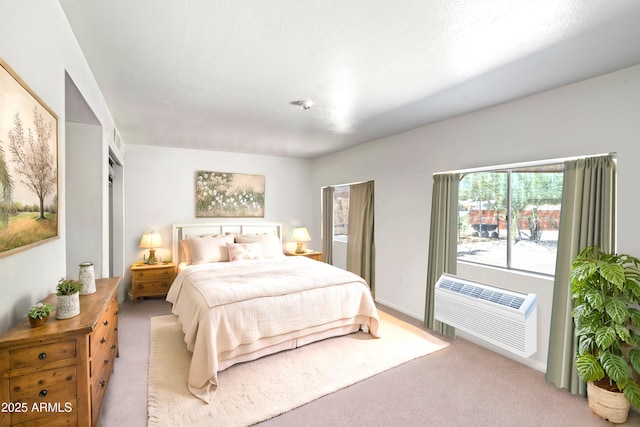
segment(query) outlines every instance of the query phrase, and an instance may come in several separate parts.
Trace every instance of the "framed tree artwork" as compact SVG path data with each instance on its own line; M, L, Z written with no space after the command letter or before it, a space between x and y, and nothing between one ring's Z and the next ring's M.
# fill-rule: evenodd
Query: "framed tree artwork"
M265 180L263 175L257 175L234 173L203 171L196 171L195 185L196 199L196 217L264 217Z
M0 59L0 258L59 237L58 235L58 118L44 103L17 75L5 62Z

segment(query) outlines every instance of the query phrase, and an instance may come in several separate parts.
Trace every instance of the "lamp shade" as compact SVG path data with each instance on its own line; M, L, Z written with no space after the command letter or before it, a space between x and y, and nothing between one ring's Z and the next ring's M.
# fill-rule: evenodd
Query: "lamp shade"
M141 239L140 243L140 247L150 249L161 247L163 246L162 236L158 233L152 232L144 233Z
M303 242L310 241L311 239L306 227L300 227L298 228L294 228L292 236L292 240L296 242Z

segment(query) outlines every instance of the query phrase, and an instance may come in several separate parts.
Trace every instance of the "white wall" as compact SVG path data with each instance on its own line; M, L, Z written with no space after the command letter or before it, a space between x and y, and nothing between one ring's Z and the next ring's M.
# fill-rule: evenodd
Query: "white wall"
M60 277L68 275L77 275L77 271L66 272L66 253L65 222L66 216L65 177L65 70L71 76L104 128L113 130L113 120L83 55L73 35L58 1L25 0L21 1L0 0L0 56L18 75L57 115L59 144L58 151L58 203L59 239L0 259L0 332L4 331L24 317L29 306L51 293Z
M103 141L103 133L100 126L74 123L67 123L66 130L66 170L67 174L66 187L66 231L67 249L66 272L72 277L77 277L80 263L85 262L93 262L96 277L103 277L103 253L104 239L102 226L103 222L103 194L107 184L103 178L103 165L108 161L104 158Z
M125 153L125 261L129 263L142 261L145 251L138 247L143 231L154 230L162 234L164 247L156 251L156 256L164 258L171 257L171 225L179 223L206 222L263 221L283 223L283 241L289 240L294 227L311 225L310 161L292 158L156 147L126 144ZM249 219L243 218L195 218L195 174L197 170L256 174L265 176L265 217ZM120 288L123 297L130 283L129 272L125 279L126 289Z
M640 255L640 242L637 231L637 213L640 209L636 186L640 179L640 168L636 165L640 155L640 65L617 72L423 127L401 134L363 144L348 150L315 159L312 165L313 193L320 194L320 187L339 183L372 180L375 184L376 300L418 319L423 319L426 287L426 272L432 190L432 175L437 172L570 156L618 152L618 251ZM490 280L496 285L539 294L538 352L523 362L538 369L545 368L552 289L547 282L524 276L514 284L512 275L468 267L459 269L469 278L481 281ZM318 235L321 222L319 197L313 197L313 233Z

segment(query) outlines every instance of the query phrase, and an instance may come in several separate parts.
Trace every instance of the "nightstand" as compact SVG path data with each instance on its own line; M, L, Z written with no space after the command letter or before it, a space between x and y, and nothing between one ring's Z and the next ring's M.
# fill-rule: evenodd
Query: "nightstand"
M302 256L313 259L317 261L323 261L323 256L322 252L314 251L310 252L299 253L291 252L285 252L285 255L290 256Z
M175 277L175 264L171 262L167 263L160 263L151 265L142 263L136 263L131 265L132 276L131 287L129 291L129 297L135 302L138 298L152 296L166 296L170 288Z

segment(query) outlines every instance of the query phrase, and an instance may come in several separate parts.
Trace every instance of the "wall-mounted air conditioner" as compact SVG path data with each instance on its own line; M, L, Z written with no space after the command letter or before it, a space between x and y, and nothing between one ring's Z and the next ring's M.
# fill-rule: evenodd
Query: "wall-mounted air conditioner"
M528 357L537 351L537 298L535 294L522 294L492 287L456 277L451 275L443 274L438 281L435 288L434 315L435 319L440 321L523 357Z

